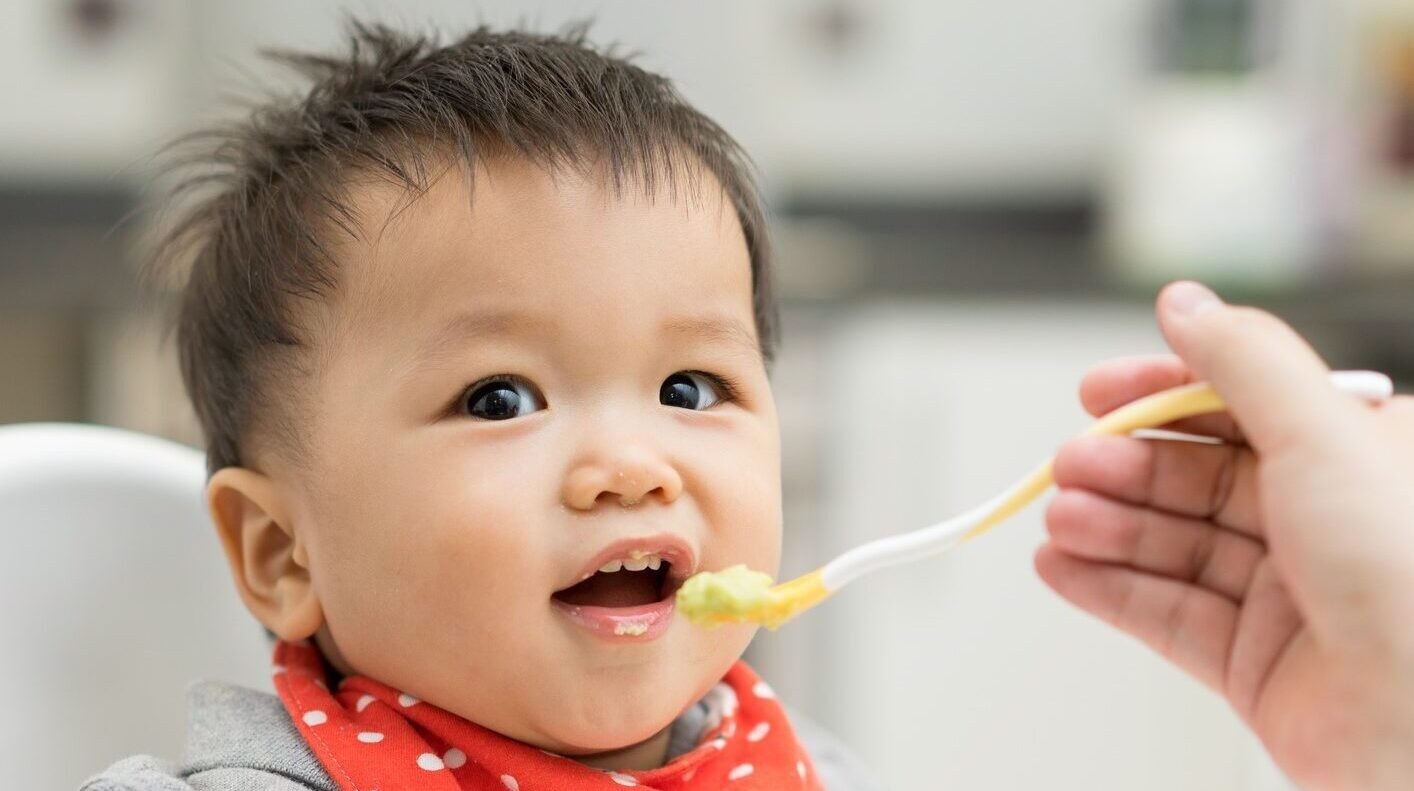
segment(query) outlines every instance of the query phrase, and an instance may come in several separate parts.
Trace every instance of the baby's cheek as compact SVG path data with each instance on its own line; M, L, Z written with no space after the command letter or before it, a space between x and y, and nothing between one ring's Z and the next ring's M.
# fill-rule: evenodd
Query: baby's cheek
M363 476L357 496L346 496L328 510L327 536L319 559L325 566L326 609L331 619L342 617L345 629L407 640L461 641L469 637L486 637L485 630L492 627L492 614L514 608L534 579L526 571L544 554L527 508L515 508L515 493L495 491L497 482L438 465L389 464L382 475Z
M707 494L697 498L702 505L707 531L702 540L701 569L714 571L740 564L775 576L780 553L782 530L779 489L766 471L752 473L743 469L723 468Z
M726 563L744 563L751 567L774 575L779 561L782 530L779 479L766 470L756 475L733 474L729 483L725 484L726 494L715 498L717 505L710 517L714 534L714 541L720 544Z

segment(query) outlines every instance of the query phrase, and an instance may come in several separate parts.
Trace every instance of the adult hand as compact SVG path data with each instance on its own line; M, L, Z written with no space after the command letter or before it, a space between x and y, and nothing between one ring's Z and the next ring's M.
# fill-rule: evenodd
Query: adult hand
M1046 511L1049 538L1034 558L1041 578L1068 601L1136 637L1225 697L1292 780L1309 789L1414 789L1414 399L1400 396L1377 408L1334 390L1323 362L1292 329L1265 311L1225 305L1201 285L1183 282L1166 287L1158 301L1158 321L1175 355L1113 360L1090 370L1081 385L1082 405L1096 417L1150 393L1197 380L1209 380L1229 405L1229 413L1185 420L1168 428L1222 438L1224 445L1116 437L1079 438L1062 447L1053 470L1060 492Z

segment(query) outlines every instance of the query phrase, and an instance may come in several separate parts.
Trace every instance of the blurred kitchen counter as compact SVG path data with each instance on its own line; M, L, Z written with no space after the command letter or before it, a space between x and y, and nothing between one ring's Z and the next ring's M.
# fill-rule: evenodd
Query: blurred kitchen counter
M846 303L860 298L1031 300L1054 303L1150 303L1162 283L1124 277L1123 271L1104 261L1095 239L1097 209L1091 202L1075 200L1033 204L957 205L847 205L788 200L777 212L778 271L788 309ZM1411 249L1407 266L1370 265L1354 260L1324 262L1314 274L1273 288L1208 279L1226 298L1270 309L1297 327L1334 365L1383 369L1402 381L1414 382L1414 253Z

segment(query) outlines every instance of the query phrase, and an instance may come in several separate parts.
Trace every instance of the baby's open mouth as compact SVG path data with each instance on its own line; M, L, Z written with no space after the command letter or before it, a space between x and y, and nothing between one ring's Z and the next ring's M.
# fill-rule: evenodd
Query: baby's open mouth
M633 553L641 556L610 561L586 579L573 586L553 593L553 598L568 605L613 608L635 607L657 603L673 595L680 583L672 573L672 563L666 559L654 554Z
M554 610L574 624L601 638L620 645L650 642L666 634L673 620L676 593L696 567L695 555L689 544L678 536L666 532L651 536L621 539L602 549L579 570L577 582L552 594L551 601Z

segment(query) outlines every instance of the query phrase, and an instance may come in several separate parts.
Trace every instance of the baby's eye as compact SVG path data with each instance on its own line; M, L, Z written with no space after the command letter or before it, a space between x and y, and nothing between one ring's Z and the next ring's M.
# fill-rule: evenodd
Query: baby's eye
M673 374L664 381L660 389L660 403L667 406L695 410L703 410L719 402L722 398L718 383L714 382L712 378L702 373L684 371Z
M458 407L471 416L486 420L505 420L531 413L544 408L543 400L532 385L519 377L498 376L469 387Z

